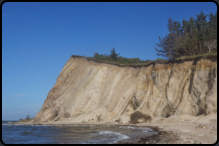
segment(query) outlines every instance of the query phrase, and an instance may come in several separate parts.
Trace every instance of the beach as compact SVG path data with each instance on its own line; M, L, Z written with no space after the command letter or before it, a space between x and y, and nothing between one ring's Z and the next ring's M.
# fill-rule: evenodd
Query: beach
M153 136L149 138L147 137L146 139L143 135L137 142L137 143L146 144L150 144L154 143L159 144L159 143L164 144L216 144L217 140L217 113L213 113L206 116L205 115L195 116L186 115L178 116L172 116L168 118L162 118L160 117L156 119L154 119L152 123L142 123L135 125L138 126L146 126L156 127L159 132L157 136ZM119 143L126 143L125 141L121 142Z
M117 142L117 144L126 144L130 143L135 144L155 144L153 143L160 144L215 144L217 141L217 113L213 113L206 116L205 115L195 116L186 115L176 116L175 115L168 118L161 118L163 117L154 118L151 123L126 124L118 123L82 123L60 122L43 122L39 123L23 122L15 122L18 124L22 124L55 125L102 125L107 126L113 125L122 126L145 127L149 127L158 132L158 134L150 136L145 136L145 133L141 133L134 139L125 139Z

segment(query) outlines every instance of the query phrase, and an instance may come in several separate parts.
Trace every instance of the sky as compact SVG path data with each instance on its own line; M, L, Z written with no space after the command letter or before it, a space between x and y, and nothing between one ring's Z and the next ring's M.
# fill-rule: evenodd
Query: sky
M26 118L27 114L33 117L40 111L45 100L49 92L55 84L58 76L65 64L69 59L71 55L77 55L93 57L94 53L105 54L109 54L114 46L116 53L120 53L120 56L128 58L138 58L141 60L154 60L161 57L157 56L154 48L159 41L158 36L164 37L168 34L167 21L170 16L172 19L181 23L183 19L187 20L191 17L195 17L202 12L206 14L216 13L217 9L217 5L212 2L124 2L103 2L99 3L95 2L90 3L86 2L62 2L7 2L2 4L2 120L17 120Z

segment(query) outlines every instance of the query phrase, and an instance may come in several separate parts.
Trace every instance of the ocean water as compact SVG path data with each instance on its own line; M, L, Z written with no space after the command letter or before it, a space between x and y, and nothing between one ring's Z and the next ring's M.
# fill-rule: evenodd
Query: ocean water
M62 125L58 126L52 125L28 125L10 124L10 121L2 121L2 141L6 144L109 144L118 142L122 140L127 140L131 139L140 138L139 136L148 136L155 135L159 132L154 131L150 128L146 127L121 126L101 126L89 125L85 126L77 125Z

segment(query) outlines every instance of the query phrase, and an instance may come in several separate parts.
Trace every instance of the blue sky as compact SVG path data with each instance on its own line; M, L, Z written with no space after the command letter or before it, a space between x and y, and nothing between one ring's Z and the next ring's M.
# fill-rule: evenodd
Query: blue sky
M44 2L40 3L36 2L7 2L2 5L2 120L19 120L19 118L26 118L26 116L35 117L36 113L40 110L50 90L54 85L59 74L71 55L84 55L90 57L96 52L100 54L109 54L114 46L117 54L119 52L121 56L129 58L134 58L138 57L142 60L154 60L161 57L156 55L154 48L159 41L158 36L164 37L168 33L167 26L167 21L169 17L181 23L183 19L189 20L190 17L194 17L202 11L206 14L215 13L217 10L217 5L212 2L185 2L181 3L177 2L163 3L159 2L127 3L116 3L112 2L98 3L89 3L85 2L81 3L76 2L66 3L48 3Z

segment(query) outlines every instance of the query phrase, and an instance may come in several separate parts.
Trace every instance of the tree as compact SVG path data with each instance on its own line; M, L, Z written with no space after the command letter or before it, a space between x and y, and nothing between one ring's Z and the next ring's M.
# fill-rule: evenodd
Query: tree
M187 44L189 37L189 35L187 31L183 36L178 38L174 43L173 49L173 53L175 58L178 57L185 55L191 55L191 49L190 51Z
M210 15L206 15L201 11L200 15L196 15L197 18L190 17L189 21L183 19L182 23L182 27L181 27L179 22L175 21L172 20L174 19L169 18L167 24L169 33L164 37L161 40L160 36L159 39L160 43L156 44L160 49L158 49L154 47L157 52L158 52L157 55L160 56L166 57L170 60L181 56L188 55L200 54L209 52L217 50L217 13L216 11L215 15L211 12ZM205 19L209 16L209 22Z
M201 11L202 12L198 15L196 15L197 19L196 18L195 22L197 26L199 34L198 32L198 38L200 53L204 53L205 51L203 46L203 42L206 38L206 37L205 33L206 35L207 22L206 17L209 15L206 15Z
M217 39L217 11L215 15L212 14L214 13L210 13L209 18L208 26L209 30L209 38L210 40L215 39Z
M98 59L99 55L97 52L95 53L94 54L94 58L97 59Z
M173 19L169 18L168 21L167 27L168 27L169 32L168 36L167 36L162 39L159 37L160 44L159 42L159 44L155 44L160 48L161 48L160 50L154 47L157 52L158 52L157 55L160 56L167 57L169 60L174 58L173 52L174 38L177 36L173 33L176 32L176 26L174 26L174 24ZM176 25L177 25L176 21L175 24Z
M114 60L117 60L117 56L121 54L117 54L114 47L113 48L111 51L110 57Z
M155 47L154 46L155 50L159 53L155 53L159 56L162 56L168 58L169 60L172 59L172 50L170 50L170 45L168 43L169 37L167 36L161 39L159 35L159 39L160 43L155 45L157 45L157 47L162 48L160 50Z
M28 116L27 114L26 120L29 120L30 118L29 114Z

